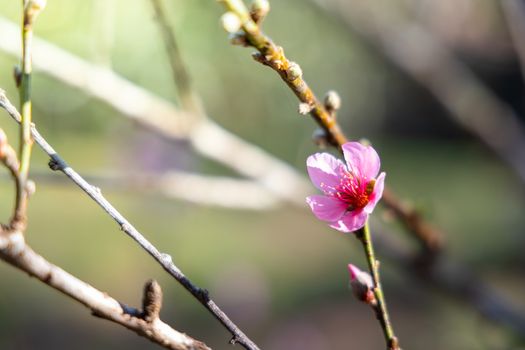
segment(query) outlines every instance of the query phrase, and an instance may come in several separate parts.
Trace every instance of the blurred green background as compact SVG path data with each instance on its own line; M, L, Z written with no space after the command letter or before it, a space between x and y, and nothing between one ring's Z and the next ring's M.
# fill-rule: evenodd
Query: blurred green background
M447 254L474 269L509 301L525 311L524 249L525 208L524 185L513 171L476 138L461 128L427 91L391 63L371 44L307 0L272 1L272 9L263 29L303 68L305 78L319 96L334 88L344 100L338 119L350 139L369 138L380 154L388 185L446 231ZM173 257L175 263L198 285L208 289L217 303L264 349L384 349L382 334L370 310L355 300L349 291L346 265L350 262L366 266L357 242L325 226L305 208L288 206L266 211L231 210L188 203L138 191L118 191L102 188L108 199L155 244ZM231 46L219 22L224 7L213 0L174 1L164 1L193 83L211 117L227 129L285 161L305 174L305 159L318 149L311 141L314 122L297 114L297 100L275 73L250 59L251 49ZM91 200L71 184L37 183L37 191L30 203L27 242L49 260L128 305L139 306L143 282L155 277L164 289L163 319L174 327L206 342L215 349L228 349L229 335L209 314L127 237ZM159 171L174 168L210 175L232 175L232 171L201 157L184 142L157 141L156 135L139 128L98 100L35 71L33 83L34 119L43 135L79 173L132 172L145 166L151 158L160 159ZM149 1L94 0L84 1L50 0L36 23L36 35L96 64L109 65L122 76L164 98L177 102L175 89L160 33ZM86 309L3 263L0 267L0 349L155 349L159 347L119 326L92 317ZM470 66L489 88L523 117L525 109L525 91L520 69L497 1L420 1L396 1L389 5L411 13L456 53L459 60ZM383 280L392 320L404 349L523 349L523 339L480 317L472 308L430 288L421 288L393 261L383 261ZM11 73L17 59L0 51L0 84L14 103L18 99ZM0 212L5 223L12 209L13 186L5 175L0 182ZM1 1L0 15L18 23L21 11L19 1ZM378 210L374 216L402 241L411 241L385 214ZM47 157L35 146L32 168L35 172L47 171ZM3 112L0 124L16 146L17 131L13 121ZM447 12L446 4L462 10ZM462 15L469 19L461 27Z

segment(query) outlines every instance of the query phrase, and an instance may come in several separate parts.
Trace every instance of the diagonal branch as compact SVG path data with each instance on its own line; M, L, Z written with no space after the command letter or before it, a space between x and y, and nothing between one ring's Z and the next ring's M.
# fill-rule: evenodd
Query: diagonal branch
M282 48L273 43L271 39L263 33L251 17L242 1L223 0L224 5L239 18L244 37L250 45L259 51L254 54L254 58L263 64L268 66L278 73L282 79L291 89L301 102L301 106L309 106L308 111L313 118L322 128L326 134L327 141L341 151L343 144L348 141L338 124L334 114L329 113L325 105L321 104L302 76L302 70L298 64L287 59ZM433 255L439 251L442 242L440 231L424 220L419 213L406 205L394 195L390 188L385 188L383 196L383 203L395 213L405 226L418 239L427 255Z
M0 259L25 272L30 276L34 277L54 289L59 291L82 304L92 311L93 315L119 324L156 343L167 349L178 350L202 350L209 349L205 344L175 330L158 318L158 312L152 316L146 313L147 307L142 311L128 307L70 274L57 266L52 264L34 251L25 243L23 235L20 231L2 232L0 229Z
M174 278L204 306L232 335L232 343L238 343L248 349L252 350L258 348L229 318L215 303L210 297L208 291L200 288L193 284L172 261L171 256L161 252L138 231L106 198L102 194L100 189L90 184L72 168L68 165L45 139L40 134L34 125L31 126L31 133L35 141L51 159L49 165L52 170L61 171L79 187L105 211L119 225L120 229L136 242L151 256ZM16 109L9 101L2 90L0 93L0 107L4 108L13 119L19 124L21 120L20 115Z

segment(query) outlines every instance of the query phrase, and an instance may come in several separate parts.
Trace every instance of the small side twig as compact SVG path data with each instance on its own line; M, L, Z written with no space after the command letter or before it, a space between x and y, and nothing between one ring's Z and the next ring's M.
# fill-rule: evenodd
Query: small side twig
M52 170L61 171L79 187L105 211L119 226L122 231L139 244L142 249L143 249L158 262L160 266L176 280L204 306L209 310L212 314L232 335L236 341L238 343L247 349L253 350L258 349L254 342L245 335L241 330L215 303L210 297L208 291L200 288L193 284L172 261L171 256L161 252L150 242L107 200L103 195L100 189L88 183L85 179L66 163L47 141L43 138L33 124L31 127L31 133L35 141L50 158L49 166ZM4 108L13 119L19 123L21 120L20 114L7 98L4 92L0 90L0 107Z
M183 109L194 114L194 117L204 117L204 113L202 105L199 98L194 94L191 84L191 80L183 61L175 35L173 27L169 24L164 7L161 0L151 0L151 3L154 9L156 18L162 34L167 54L173 75L173 79L176 87L178 89L181 105Z

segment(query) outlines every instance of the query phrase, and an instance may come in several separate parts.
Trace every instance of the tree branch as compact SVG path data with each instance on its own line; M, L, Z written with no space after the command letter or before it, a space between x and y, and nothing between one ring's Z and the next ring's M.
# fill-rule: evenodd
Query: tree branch
M348 141L338 124L334 115L328 111L325 105L321 104L303 78L301 69L297 63L288 60L284 54L283 48L275 45L271 39L263 33L251 17L247 9L241 1L222 0L225 6L239 17L242 29L247 42L259 52L254 55L255 60L275 70L299 99L301 101L300 110L309 113L325 132L328 143L334 146L341 152L342 145ZM425 254L435 254L440 248L441 238L438 230L433 228L430 224L425 222L417 212L403 204L387 187L383 195L383 203L394 212L409 231L413 233L425 249ZM303 108L305 104L309 109Z
M205 344L173 329L167 324L160 320L157 312L152 318L150 314L145 313L146 309L141 311L125 306L116 300L75 277L57 266L52 264L31 249L25 242L22 232L18 231L10 232L0 231L0 259L36 278L45 284L59 291L82 304L92 311L93 315L119 324L156 343L167 349L178 350L200 350L209 349Z
M233 335L231 343L238 343L247 349L253 350L258 348L228 317L215 303L210 297L208 291L200 288L193 284L172 261L171 256L165 253L162 253L150 242L102 195L102 193L100 189L91 185L63 160L60 156L44 138L40 134L34 125L31 126L31 133L35 141L51 159L49 165L52 170L61 171L79 187L105 211L119 226L122 231L139 244L139 246L143 249L189 292ZM17 110L9 101L2 90L0 92L0 107L4 108L8 113L16 122L20 123L21 117Z

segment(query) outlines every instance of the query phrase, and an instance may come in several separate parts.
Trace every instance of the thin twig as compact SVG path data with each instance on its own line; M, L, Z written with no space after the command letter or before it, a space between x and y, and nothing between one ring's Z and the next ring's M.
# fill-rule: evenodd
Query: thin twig
M157 21L159 25L162 34L170 64L175 85L178 90L182 108L187 111L195 114L195 117L201 117L205 116L203 108L199 98L195 94L193 91L190 77L184 63L175 37L174 30L168 20L161 0L151 0L151 3L154 9Z
M397 338L394 333L392 326L390 322L380 278L379 269L379 264L380 264L375 255L372 239L369 228L368 221L363 228L354 233L363 246L367 260L368 265L372 276L374 287L373 292L377 302L373 307L377 318L381 324L387 346L387 350L399 350L399 344Z
M261 31L259 27L252 19L247 9L241 1L223 0L224 5L239 17L247 42L259 51L254 56L256 60L270 67L278 73L303 104L310 106L310 114L326 133L327 141L341 151L343 144L348 141L338 124L335 116L328 112L325 106L321 104L303 78L301 69L298 64L290 61L285 57L283 48L275 45L272 40ZM384 199L383 203L395 213L406 227L414 234L424 248L427 256L438 252L441 246L441 238L438 230L434 228L428 223L415 211L402 203L387 187L384 193Z
M100 189L91 185L63 160L60 156L44 138L40 134L34 125L31 126L31 132L35 141L51 159L49 165L52 170L63 172L69 178L100 206L119 225L120 229L134 240L149 254L173 277L204 306L209 310L232 335L232 343L238 343L247 349L253 350L258 348L229 318L215 303L210 297L208 291L200 288L193 284L172 261L171 256L161 252L151 243L102 195L102 193ZM8 113L16 122L20 123L21 119L20 115L16 109L9 101L2 90L0 93L0 107L4 108Z

